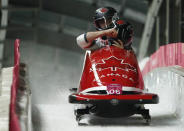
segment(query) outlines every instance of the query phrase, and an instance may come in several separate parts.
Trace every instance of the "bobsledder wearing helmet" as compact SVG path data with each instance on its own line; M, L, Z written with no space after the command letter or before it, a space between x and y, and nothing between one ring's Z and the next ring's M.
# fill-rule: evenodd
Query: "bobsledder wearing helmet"
M114 8L110 7L104 7L97 9L95 12L95 13L94 17L93 17L96 30L106 30L111 28L115 28L117 30L118 34L117 38L121 40L122 40L122 43L123 41L125 47L131 46L133 32L133 28L131 24L122 20L119 19L117 11Z
M95 11L95 15L93 16L94 22L96 29L97 30L103 30L113 28L115 26L114 21L118 20L119 18L117 12L114 8L110 7L103 7L101 8L100 8Z

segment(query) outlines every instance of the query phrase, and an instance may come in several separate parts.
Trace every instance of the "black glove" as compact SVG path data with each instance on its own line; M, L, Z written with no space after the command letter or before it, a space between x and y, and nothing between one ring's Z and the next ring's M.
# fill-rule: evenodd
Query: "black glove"
M118 33L118 34L117 38L123 41L124 45L125 44L132 38L133 34L133 27L130 23L122 21L123 20L119 20L115 21L115 28L117 29Z

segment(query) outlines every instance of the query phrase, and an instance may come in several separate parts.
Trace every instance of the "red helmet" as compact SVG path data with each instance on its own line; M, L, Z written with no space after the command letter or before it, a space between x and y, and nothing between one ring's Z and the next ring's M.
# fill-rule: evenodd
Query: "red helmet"
M95 15L93 17L95 26L97 30L102 30L112 28L115 26L113 22L116 20L120 19L119 18L117 14L117 12L114 8L110 7L104 7L100 8L95 11ZM105 25L105 26L103 29L100 25L100 23L104 23ZM109 23L111 24L108 24Z

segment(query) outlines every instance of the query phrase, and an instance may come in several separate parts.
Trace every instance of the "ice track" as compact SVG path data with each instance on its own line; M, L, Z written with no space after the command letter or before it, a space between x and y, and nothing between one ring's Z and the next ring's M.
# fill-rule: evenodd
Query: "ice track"
M21 53L24 54L21 59L29 65L29 72L30 84L33 96L32 97L32 110L33 130L36 131L94 131L120 131L124 130L135 131L144 131L142 130L151 131L180 131L184 130L184 121L183 123L184 109L183 107L184 103L184 91L183 87L184 83L184 72L182 75L182 71L175 67L169 68L165 68L157 69L150 73L145 77L145 84L151 93L152 92L158 93L160 97L160 103L156 105L150 105L146 106L150 109L150 113L152 117L152 121L150 126L146 126L143 124L142 117L137 115L126 119L122 118L114 119L90 118L90 126L78 126L75 120L73 112L73 105L68 103L68 97L69 93L68 89L77 86L81 74L83 59L83 55L65 50L30 43L29 41L25 43L21 44Z

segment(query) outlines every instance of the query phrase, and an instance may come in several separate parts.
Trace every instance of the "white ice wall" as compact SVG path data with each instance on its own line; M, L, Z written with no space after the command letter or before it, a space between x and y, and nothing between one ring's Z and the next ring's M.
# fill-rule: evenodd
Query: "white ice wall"
M159 68L154 70L147 74L144 78L145 83L145 87L149 89L149 92L157 93L159 95L160 99L160 101L158 105L156 106L152 106L152 114L154 111L155 116L165 116L169 117L171 119L167 119L170 121L164 121L167 122L171 125L175 125L176 123L176 130L183 129L184 129L184 83L184 68L178 67L168 67L166 68ZM150 107L150 106L151 105L147 106Z
M0 131L9 131L9 107L10 103L11 87L13 75L13 68L11 67L8 68L2 68L2 82L0 82L0 86L2 86L1 90L0 99Z

